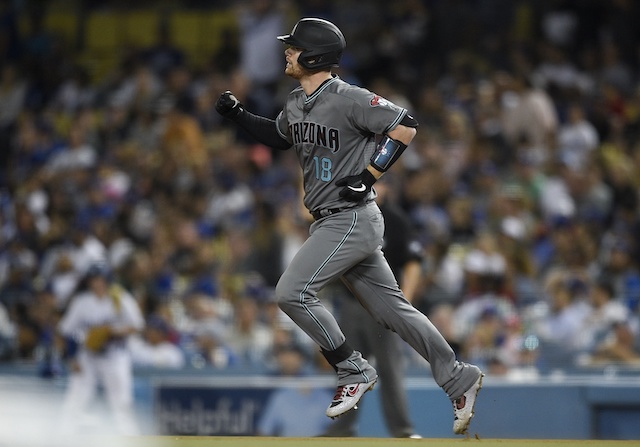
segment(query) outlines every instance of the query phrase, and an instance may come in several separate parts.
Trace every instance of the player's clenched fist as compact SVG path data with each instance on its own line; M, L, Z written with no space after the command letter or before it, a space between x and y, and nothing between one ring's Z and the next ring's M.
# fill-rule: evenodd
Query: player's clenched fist
M232 117L236 115L240 112L242 104L239 101L233 94L232 92L228 90L221 94L216 103L215 106L216 111L223 116L228 117Z
M376 179L370 171L365 168L360 174L346 177L336 180L336 186L341 186L343 187L339 193L340 197L353 202L359 202L366 198L369 194L373 185L376 181Z

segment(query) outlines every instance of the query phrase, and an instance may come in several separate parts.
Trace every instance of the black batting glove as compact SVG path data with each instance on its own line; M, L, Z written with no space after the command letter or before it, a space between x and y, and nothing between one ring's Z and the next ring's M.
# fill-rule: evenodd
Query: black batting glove
M336 186L343 186L339 193L340 197L353 202L359 202L368 197L373 185L376 181L376 179L372 173L365 168L360 174L346 177L336 180Z
M223 116L228 118L232 118L242 111L242 105L239 101L233 94L231 91L226 91L222 93L216 102L215 107L216 111Z

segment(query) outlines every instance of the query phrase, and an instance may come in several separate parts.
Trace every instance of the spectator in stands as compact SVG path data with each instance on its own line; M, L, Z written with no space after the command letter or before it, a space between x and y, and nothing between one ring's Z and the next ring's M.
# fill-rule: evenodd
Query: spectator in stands
M197 272L199 264L199 253L204 249L203 244L203 240L194 221L185 216L177 215L170 219L170 224L173 229L171 233L172 240L169 249L171 250L167 255L165 261L167 266L181 278L188 280L192 280Z
M187 360L191 366L200 367L210 365L215 368L223 369L238 363L237 357L227 342L230 322L233 316L233 310L230 304L225 300L217 298L197 290L193 290L187 293L183 300L174 297L170 299L167 311L179 335L179 345L185 353Z
M69 230L68 239L61 241L70 251L73 263L74 269L82 275L84 275L91 264L99 263L103 263L107 264L107 255L106 248L102 242L90 231L90 222L78 216L74 221Z
M469 247L473 242L476 236L477 226L475 209L472 197L462 192L457 194L450 195L445 205L448 218L448 239L451 244L459 244L465 247Z
M55 92L52 100L49 105L53 111L62 113L70 117L84 108L92 106L95 102L97 94L97 90L96 86L92 84L88 71L79 64L72 69L72 74L60 84Z
M469 300L487 295L505 296L505 285L507 269L505 256L501 253L501 249L497 244L497 240L495 234L487 231L478 235L466 256L464 260L465 284L464 299Z
M628 321L614 321L608 334L600 343L596 345L590 357L590 364L597 365L617 363L635 366L640 366L640 347L637 342L638 326L638 320L632 322Z
M86 172L97 165L98 161L98 154L96 148L87 142L87 136L85 130L78 124L72 126L70 130L67 144L48 161L45 167L46 173L53 179L63 176L71 176Z
M285 267L282 262L283 240L283 236L279 230L275 206L267 202L260 202L255 205L255 221L251 236L252 248L246 259L243 267L250 271L257 272L264 280L265 284L271 287L275 287Z
M568 169L565 175L569 189L575 201L576 209L576 215L579 219L584 221L586 225L592 232L601 233L606 224L607 219L611 214L613 206L613 192L611 187L606 183L603 170L594 159L591 159L583 169L579 170Z
M193 87L195 83L192 72L187 66L180 65L174 67L169 70L164 80L164 88L162 94L174 99L176 105L179 105L181 111L193 118L195 107Z
M524 309L539 302L542 296L541 287L538 280L538 272L531 249L531 236L527 235L525 226L520 219L508 217L502 220L498 239L498 243L505 258L507 269L505 277L505 285L506 293L520 310Z
M47 252L47 259L41 263L43 267L39 273L41 278L49 283L56 300L56 306L61 310L66 307L71 296L76 290L82 276L81 272L77 271L74 267L72 256L72 252L64 247L57 249L52 249Z
M227 335L227 343L241 363L248 366L259 366L263 365L273 344L273 329L261 321L261 308L259 304L255 299L245 296L238 299L234 304L234 322Z
M480 365L494 375L503 375L511 368L519 366L517 352L510 352L514 344L510 338L514 335L517 342L522 340L518 333L513 334L508 329L506 320L493 307L489 306L482 311L474 325L472 332L468 335L463 345L461 357Z
M558 116L551 97L544 89L534 86L526 74L518 73L512 75L505 73L499 73L496 77L496 83L500 88L502 111L502 126L505 138L512 147L516 146L523 137L529 142L530 155L535 158L538 163L544 163L550 159L558 127Z
M507 328L506 324L518 316L517 309L509 300L494 294L486 294L464 302L456 308L451 316L453 324L451 338L460 348L460 355L465 361L477 358L482 364L487 365L490 361L499 360L501 355L497 355L506 339Z
M184 52L178 47L173 44L170 24L165 20L161 20L157 27L156 40L151 46L142 50L140 56L141 60L161 79L165 77L173 68L186 65L186 58Z
M454 178L459 178L464 171L468 168L471 158L471 139L472 135L468 117L464 111L456 108L451 108L445 112L445 118L442 139L442 144L445 154L444 173L449 177Z
M584 107L580 104L574 103L569 106L567 114L567 121L560 125L558 132L558 156L566 163L575 169L584 169L588 163L600 143L599 136L595 127L586 119Z
M240 69L252 86L246 101L249 108L262 116L274 117L278 110L277 92L278 82L281 76L282 68L275 61L282 59L282 49L275 37L282 34L287 27L286 17L279 4L273 0L251 0L237 9L237 19L240 31Z
M621 57L619 46L609 40L605 40L601 45L600 51L601 53L601 67L596 74L596 79L603 84L610 84L625 95L632 91L634 82L631 68Z
M326 429L330 422L324 413L322 402L331 396L328 389L306 384L290 384L276 390L270 396L257 428L258 434L264 436L299 437L305 437L318 436ZM285 343L275 347L275 356L277 361L276 378L300 378L312 371L308 367L310 363L306 352L301 347L294 343ZM304 413L304 417L298 417Z
M611 190L612 194L610 212L605 221L607 237L618 239L625 239L636 257L639 252L638 232L636 230L640 224L640 220L637 212L640 201L637 189L637 181L632 167L633 163L630 157L614 147L610 146L602 150L604 173L604 181Z
M525 240L530 240L536 231L537 219L533 206L534 206L524 188L520 183L507 180L496 190L488 207L488 211L487 224L497 233L511 232L511 236L517 238Z
M591 352L606 339L615 323L626 322L630 319L630 314L629 310L615 294L615 289L612 282L605 279L601 279L594 284L589 295L589 301L591 306L591 310L586 316L580 331L581 345L584 350Z
M588 276L588 268L596 262L597 251L595 242L586 230L585 223L563 217L559 217L550 222L538 239L535 246L536 262L539 269L540 278L555 270L561 270L570 269L575 272L575 275L584 278Z
M134 367L141 367L167 369L178 369L184 367L185 363L184 352L171 340L173 330L165 320L158 316L152 316L147 319L145 327L141 335L134 335L128 341L128 346Z
M12 169L1 174L9 185L15 186L30 181L48 161L61 147L57 137L54 133L54 129L46 120L31 114L23 114L21 118L16 124L5 147L10 148L7 152L6 157L12 154Z
M159 148L167 159L176 164L178 169L193 173L208 167L205 161L207 156L203 133L196 120L188 111L192 106L186 96L177 97L172 94L167 98L166 112L163 116L164 122L164 131L161 137Z
M614 295L632 311L636 310L639 296L640 296L640 272L638 268L637 263L633 256L633 247L632 242L624 238L610 240L607 238L602 241L598 276L603 279L611 283L614 289Z
M544 290L546 295L545 312L541 319L533 322L534 332L543 340L566 349L575 355L583 344L581 330L590 311L590 307L583 296L584 284L570 281L564 273L556 272L547 279Z

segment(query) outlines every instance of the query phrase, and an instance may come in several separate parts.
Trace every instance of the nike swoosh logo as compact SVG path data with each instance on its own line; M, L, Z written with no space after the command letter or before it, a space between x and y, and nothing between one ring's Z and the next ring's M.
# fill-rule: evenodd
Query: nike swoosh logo
M347 394L352 397L357 395L358 389L360 387L356 386L355 387L347 390Z
M363 192L366 190L366 186L363 184L361 184L360 187L357 188L352 186L349 186L347 187L353 191L358 192Z

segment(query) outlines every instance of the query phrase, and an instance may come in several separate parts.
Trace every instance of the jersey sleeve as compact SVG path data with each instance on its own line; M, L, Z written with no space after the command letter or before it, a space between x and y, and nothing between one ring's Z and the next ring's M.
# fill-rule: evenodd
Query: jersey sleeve
M61 334L68 337L77 334L81 329L81 308L80 310L81 303L77 300L72 300L70 305L60 321L58 325L58 329Z
M123 296L122 305L122 318L125 325L140 330L144 329L145 321L138 304L135 300L129 293L125 292Z
M353 119L356 126L364 130L380 135L384 134L394 129L402 120L407 113L407 110L372 92L362 89L354 97Z
M283 109L278 115L275 120L276 124L276 129L279 135L284 139L291 144L293 141L289 132L289 125L287 116L286 109Z

